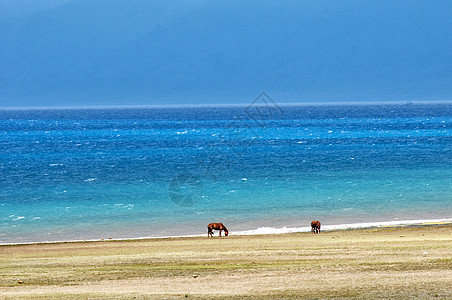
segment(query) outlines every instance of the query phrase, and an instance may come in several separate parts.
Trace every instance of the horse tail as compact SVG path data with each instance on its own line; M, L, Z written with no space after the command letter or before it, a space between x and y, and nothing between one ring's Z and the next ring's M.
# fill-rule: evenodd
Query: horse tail
M207 233L208 237L212 234L212 226L211 225L213 224L209 224L207 227L208 231Z

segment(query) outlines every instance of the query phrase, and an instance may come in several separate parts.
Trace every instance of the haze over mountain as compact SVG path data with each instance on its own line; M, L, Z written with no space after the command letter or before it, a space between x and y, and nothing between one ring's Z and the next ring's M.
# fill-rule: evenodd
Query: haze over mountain
M328 1L324 0L305 1L227 0L162 1L132 0L13 1L0 0L0 106L121 105L184 104L216 104L249 103L260 91L267 91L277 102L452 100L452 1L353 0Z

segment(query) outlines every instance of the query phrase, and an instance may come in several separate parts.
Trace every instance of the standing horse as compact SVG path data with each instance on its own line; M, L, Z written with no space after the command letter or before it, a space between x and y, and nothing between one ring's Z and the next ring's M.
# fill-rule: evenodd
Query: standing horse
M213 237L213 230L219 230L219 235L221 238L221 231L224 230L225 236L228 236L228 231L226 227L221 223L211 223L207 226L208 230L208 238L209 236Z
M320 229L321 225L320 221L312 221L311 224L311 230L313 234L320 233Z

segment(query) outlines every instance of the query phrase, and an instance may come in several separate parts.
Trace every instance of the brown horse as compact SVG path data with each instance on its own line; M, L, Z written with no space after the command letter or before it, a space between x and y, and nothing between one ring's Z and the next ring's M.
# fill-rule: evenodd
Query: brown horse
M311 230L313 234L320 233L320 229L321 225L320 221L312 221L311 224Z
M225 236L228 236L228 231L226 227L221 223L211 223L207 226L208 230L208 238L209 236L213 237L213 230L219 230L219 235L221 238L221 231L224 230Z

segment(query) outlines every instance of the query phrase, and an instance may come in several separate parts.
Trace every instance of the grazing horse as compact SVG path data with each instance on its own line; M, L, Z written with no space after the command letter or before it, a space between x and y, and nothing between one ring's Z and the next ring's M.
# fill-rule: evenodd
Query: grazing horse
M320 221L312 221L311 224L311 230L313 234L320 233L320 229L321 225Z
M228 229L221 223L211 223L207 226L208 230L208 238L209 236L213 237L213 230L219 230L219 235L221 238L221 231L224 230L225 236L228 236Z

